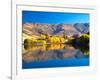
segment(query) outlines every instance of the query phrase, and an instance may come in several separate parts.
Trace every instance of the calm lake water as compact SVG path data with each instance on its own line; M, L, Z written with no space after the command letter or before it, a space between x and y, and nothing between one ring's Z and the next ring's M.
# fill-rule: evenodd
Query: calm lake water
M59 67L68 67L83 66L89 66L89 49L88 49L84 47L82 48L83 47L78 47L78 48L71 46L73 45L63 44L48 44L50 45L35 46L37 45L33 46L25 46L25 45L23 46L22 61L22 68L24 69L43 68Z

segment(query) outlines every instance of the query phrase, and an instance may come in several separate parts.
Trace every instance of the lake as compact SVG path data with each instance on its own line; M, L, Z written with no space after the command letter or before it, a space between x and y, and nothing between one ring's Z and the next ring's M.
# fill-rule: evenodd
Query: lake
M79 47L77 48L71 45L67 44L50 44L46 45L38 45L28 46L30 45L26 46L24 44L23 48L22 57L22 69L27 69L42 68L47 68L62 67L76 67L85 66L89 66L89 49L85 48L85 47L83 48Z

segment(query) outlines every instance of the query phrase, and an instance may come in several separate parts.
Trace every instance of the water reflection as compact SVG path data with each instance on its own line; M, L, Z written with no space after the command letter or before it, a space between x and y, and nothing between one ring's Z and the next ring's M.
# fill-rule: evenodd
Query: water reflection
M66 44L50 44L46 45L34 45L36 46L32 45L24 45L23 48L23 52L22 57L24 62L28 62L39 61L54 60L70 59L73 58L82 58L89 57L89 49L86 47L74 46Z

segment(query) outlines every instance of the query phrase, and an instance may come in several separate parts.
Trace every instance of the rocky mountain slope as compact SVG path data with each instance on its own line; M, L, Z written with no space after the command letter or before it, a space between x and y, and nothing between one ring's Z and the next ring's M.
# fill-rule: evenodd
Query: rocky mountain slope
M41 33L49 34L50 35L60 35L64 34L68 36L73 36L71 35L79 34L88 33L89 31L89 23L83 23L69 24L44 24L36 23L34 24L30 23L26 23L24 24L23 25L23 32L24 34L32 36L33 35L39 36Z

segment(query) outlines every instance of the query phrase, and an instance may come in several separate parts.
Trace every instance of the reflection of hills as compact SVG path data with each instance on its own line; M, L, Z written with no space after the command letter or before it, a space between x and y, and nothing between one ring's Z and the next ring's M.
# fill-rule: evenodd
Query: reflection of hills
M54 34L59 35L65 33L67 35L72 35L81 33L85 33L89 32L89 23L78 23L71 25L73 24L38 24L26 23L24 24L23 25L23 33L27 34L28 35L32 35L30 36L35 35L40 35L40 31L41 32L49 34L53 34L52 35Z
M59 47L57 47L47 46L49 47L45 46L39 46L35 47L37 46L31 48L27 50L24 50L23 53L23 60L27 62L34 61L40 61L49 60L58 59L73 58L78 56L81 57L83 56L83 54L80 50L76 49L71 46L67 45L69 46L65 46L64 44L63 44L59 46L58 44ZM63 45L64 47L61 46Z

